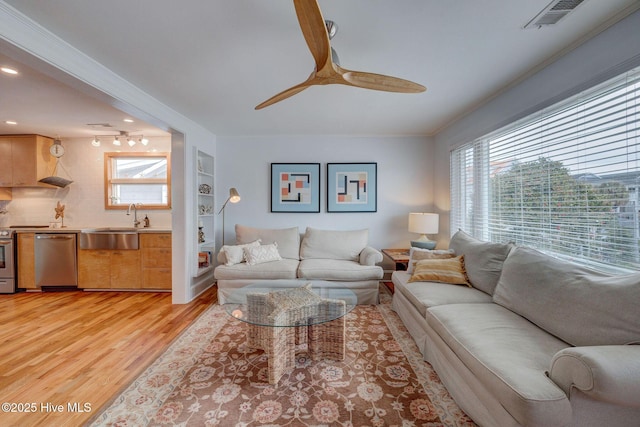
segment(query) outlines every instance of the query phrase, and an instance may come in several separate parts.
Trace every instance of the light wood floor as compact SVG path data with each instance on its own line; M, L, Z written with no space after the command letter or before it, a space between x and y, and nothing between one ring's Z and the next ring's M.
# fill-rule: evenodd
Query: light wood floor
M197 316L218 300L215 286L187 305L172 305L170 293L90 292L24 293L12 295L0 295L0 403L15 403L13 409L27 410L34 409L33 413L7 413L4 404L0 413L0 426L79 426L87 421L143 371ZM90 404L90 412L72 412L73 405L83 408L85 403ZM58 405L62 405L62 412L54 412Z

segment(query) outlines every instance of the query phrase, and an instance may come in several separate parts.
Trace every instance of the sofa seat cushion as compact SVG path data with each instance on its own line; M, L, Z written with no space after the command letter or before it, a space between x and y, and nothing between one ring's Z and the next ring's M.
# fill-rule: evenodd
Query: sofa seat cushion
M319 259L305 259L300 262L298 269L298 277L308 279L345 281L378 280L383 277L383 271L381 267L377 266L362 265L356 262L341 260Z
M268 262L255 265L251 265L246 263L237 264L229 266L225 265L221 265L217 266L214 272L215 278L220 280L247 279L295 279L296 277L299 260L283 259L279 261Z
M491 296L477 289L465 286L459 286L437 282L409 282L411 275L405 271L395 271L392 275L392 281L394 285L394 292L401 293L417 310L424 317L428 308L440 305L448 304L467 303L491 303Z
M544 331L522 317L495 303L486 304L461 304L441 305L428 309L426 317L428 324L452 350L461 361L486 387L512 416L521 424L543 426L569 424L572 416L571 406L567 395L552 381L545 375L555 353L570 346Z

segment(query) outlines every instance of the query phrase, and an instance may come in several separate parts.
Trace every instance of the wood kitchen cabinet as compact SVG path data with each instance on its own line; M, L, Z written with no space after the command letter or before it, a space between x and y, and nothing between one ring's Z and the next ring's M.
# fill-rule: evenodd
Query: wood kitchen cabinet
M103 289L111 289L111 258L110 253L113 251L105 250L88 250L78 249L78 288Z
M140 246L142 253L142 288L147 289L172 289L172 271L171 266L172 262L171 239L171 233L140 233Z
M130 250L116 250L111 252L111 274L110 276L112 289L137 289L141 288L140 261L141 260L140 251Z
M50 155L49 149L53 142L51 138L38 135L11 135L7 136L0 136L0 187L52 187L48 185L37 182L44 177L51 176L55 167L56 159Z
M140 261L141 257L139 250L90 250L78 249L78 287L84 289L141 289Z
M19 233L17 236L17 263L18 267L17 276L18 281L17 286L24 289L36 289L35 280L35 233Z
M150 289L171 290L172 283L171 252L171 233L154 233L140 232L139 237L139 250L94 250L78 249L78 287L84 289Z

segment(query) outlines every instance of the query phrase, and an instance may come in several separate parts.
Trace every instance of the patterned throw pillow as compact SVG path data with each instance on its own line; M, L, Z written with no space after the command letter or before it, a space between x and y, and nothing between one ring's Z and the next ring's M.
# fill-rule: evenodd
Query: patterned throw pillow
M220 249L220 253L224 255L224 260L219 259L219 261L225 263L225 265L229 266L240 263L245 261L243 248L248 247L253 247L260 246L261 240L259 239L250 243L239 245L225 245Z
M413 273L415 267L415 263L420 260L427 259L446 259L456 257L455 253L452 249L444 250L431 250L411 247L410 252L410 259L407 270L409 274Z
M278 251L277 246L277 242L272 244L249 247L244 247L244 253L247 264L251 265L255 265L268 262L277 261L282 259Z
M443 283L464 285L471 287L467 277L464 265L464 256L461 255L457 257L445 259L429 259L417 261L414 272L408 282L427 281L441 282Z

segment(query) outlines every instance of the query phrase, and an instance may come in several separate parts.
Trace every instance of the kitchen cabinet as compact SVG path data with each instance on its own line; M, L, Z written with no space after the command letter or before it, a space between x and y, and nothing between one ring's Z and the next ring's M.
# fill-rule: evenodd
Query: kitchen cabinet
M139 250L100 250L78 249L78 287L85 289L155 289L170 290L172 285L171 233L156 233L140 232L139 237Z
M172 285L172 271L171 267L172 261L171 238L171 233L140 233L140 249L142 253L142 289L171 289Z
M18 282L17 284L18 288L28 289L36 289L35 274L35 233L21 233L17 235L17 263L18 267L17 276Z
M49 148L54 141L50 138L38 135L11 135L7 136L0 136L0 187L51 187L48 185L37 182L43 178L51 175L55 167L56 159L50 155Z
M77 249L78 289L116 289L139 290L143 289L172 290L172 236L170 232L139 232L139 250L93 249ZM36 233L26 232L17 233L18 287L29 290L37 289L35 273L35 239Z
M110 280L112 289L137 289L141 288L140 262L141 258L139 250L118 250L114 251L111 251L111 269Z
M78 249L78 287L84 289L141 289L141 282L140 268L141 256L139 250L90 250Z
M105 289L111 289L111 250L86 250L78 249L78 288Z

